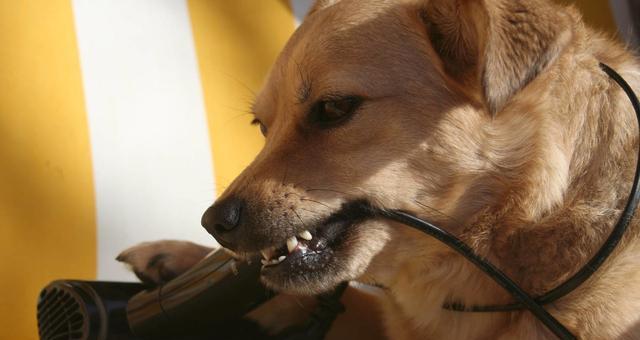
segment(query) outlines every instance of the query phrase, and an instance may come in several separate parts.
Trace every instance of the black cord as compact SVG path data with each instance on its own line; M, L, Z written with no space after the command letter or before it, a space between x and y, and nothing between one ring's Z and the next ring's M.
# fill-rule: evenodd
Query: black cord
M318 296L317 297L318 304L307 323L301 330L292 330L280 338L287 340L323 340L330 329L333 322L339 314L346 310L340 301L341 297L348 286L348 282L343 282L332 291Z
M467 308L461 304L446 304L445 308L458 311L485 312L518 310L525 308L529 310L551 331L561 339L576 339L574 335L547 311L542 306L566 295L590 278L601 266L611 254L623 237L634 214L640 200L640 149L639 147L635 175L630 194L626 205L610 235L596 254L577 272L570 278L555 288L535 300L502 272L489 262L475 254L471 248L454 236L434 225L402 211L381 211L380 215L413 227L428 234L449 246L461 254L514 296L520 302L506 305L474 306ZM600 63L600 68L622 88L630 100L635 111L640 130L640 102L630 86L620 75L606 64Z
M415 228L433 237L447 245L462 255L493 279L497 283L510 293L528 309L556 335L561 339L576 339L576 337L528 294L507 276L489 262L479 256L467 245L459 239L446 231L428 222L401 211L382 211L382 216Z
M634 180L627 203L616 224L608 238L591 260L570 278L558 286L536 299L539 304L547 304L557 300L565 296L583 283L595 273L616 247L622 238L630 222L639 203L640 193L639 177L640 167L640 148L639 151ZM640 103L636 95L628 83L619 74L606 64L600 63L601 69L617 83L623 90L630 100L635 111L639 126L640 126ZM470 312L489 312L510 311L523 309L524 305L520 303L510 303L512 304L498 305L474 306L466 307L460 304L445 304L445 308L450 310Z
M599 250L588 263L569 279L559 286L553 289L539 298L539 302L544 304L557 300L572 291L588 279L591 275L597 271L616 247L624 235L634 215L636 209L640 200L640 192L639 188L640 174L640 147L639 149L635 175L627 203L617 223L608 238ZM600 63L602 70L610 76L624 91L631 102L635 112L640 130L640 104L636 95L633 90L624 78L606 64Z

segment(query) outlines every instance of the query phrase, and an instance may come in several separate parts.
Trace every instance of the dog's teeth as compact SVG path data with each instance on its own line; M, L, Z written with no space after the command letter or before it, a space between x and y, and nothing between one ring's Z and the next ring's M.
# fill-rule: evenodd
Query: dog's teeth
M286 258L286 256L280 256L278 259L278 261L279 263L285 260Z
M312 234L307 230L305 230L300 233L297 235L301 238L308 241L312 239Z
M289 252L290 253L295 250L298 244L298 241L296 237L295 236L291 236L293 237L288 238L286 244L287 242L287 248Z

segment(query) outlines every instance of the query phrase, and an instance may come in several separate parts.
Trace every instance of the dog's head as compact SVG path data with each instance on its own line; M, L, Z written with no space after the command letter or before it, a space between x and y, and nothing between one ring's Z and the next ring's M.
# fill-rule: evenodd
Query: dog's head
M203 224L222 245L244 255L261 252L267 257L261 279L272 288L314 294L361 275L380 251L394 239L401 228L368 215L368 206L414 211L455 231L484 209L498 205L512 184L506 173L516 167L531 166L528 161L540 155L531 140L538 131L536 117L523 115L520 110L532 104L515 98L555 60L570 37L565 18L541 1L432 0L428 1L319 1L279 56L254 104L255 121L266 138L265 148L203 216ZM540 212L561 195L563 177L549 184L544 198L533 198L531 211ZM527 179L535 181L534 169Z

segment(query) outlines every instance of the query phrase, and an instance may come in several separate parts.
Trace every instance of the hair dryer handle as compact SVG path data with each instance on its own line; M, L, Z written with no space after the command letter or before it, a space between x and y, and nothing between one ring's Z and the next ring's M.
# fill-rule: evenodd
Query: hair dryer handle
M272 297L271 293L266 290L259 281L260 263L237 262L223 250L218 250L209 255L193 268L168 283L153 290L144 291L131 298L127 306L127 318L134 334L147 338L168 338L195 336L221 336L232 325L238 325L245 314ZM236 328L233 332L240 331Z

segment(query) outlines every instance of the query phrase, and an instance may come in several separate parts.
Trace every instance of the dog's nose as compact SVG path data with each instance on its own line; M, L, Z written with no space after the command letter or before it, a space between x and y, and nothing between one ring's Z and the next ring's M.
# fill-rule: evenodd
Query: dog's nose
M233 249L233 244L234 232L241 223L241 217L244 204L242 200L231 198L217 202L206 210L202 217L201 222L202 226L223 246L227 248Z

